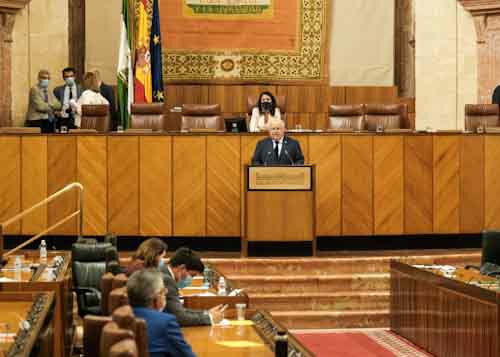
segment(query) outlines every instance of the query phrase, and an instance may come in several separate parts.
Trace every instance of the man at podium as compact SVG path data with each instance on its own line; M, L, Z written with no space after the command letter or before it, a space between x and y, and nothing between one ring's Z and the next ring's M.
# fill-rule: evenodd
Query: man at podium
M272 119L269 123L269 137L261 140L257 144L252 160L252 165L304 165L304 159L299 142L285 135L285 125L283 121L279 119Z

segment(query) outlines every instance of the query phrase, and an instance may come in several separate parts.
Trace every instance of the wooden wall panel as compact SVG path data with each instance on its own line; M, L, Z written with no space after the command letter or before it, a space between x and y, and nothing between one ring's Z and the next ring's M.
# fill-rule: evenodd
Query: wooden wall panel
M108 230L113 233L121 235L139 235L139 138L136 136L110 136L108 139Z
M371 235L373 232L373 138L370 136L342 136L342 171L342 231L343 235Z
M173 148L173 208L174 212L173 219L173 231L176 236L206 236L206 136L187 136L185 137L174 137Z
M311 113L310 119L310 123L311 129L317 130L319 129L323 130L327 129L328 121L327 123L328 118L328 114L326 113Z
M202 85L167 85L166 88L166 107L169 109L175 106L182 106L182 104L209 104L209 87Z
M77 140L78 163L77 174L78 180L84 187L84 220L83 231L84 235L103 235L108 231L107 221L107 138L102 136L79 136Z
M140 182L139 197L140 217L139 221L140 235L147 236L170 236L172 232L172 141L171 137L157 136L144 136L140 138Z
M251 136L245 135L241 136L241 140L240 144L241 150L241 170L242 174L241 179L241 231L243 236L245 229L245 194L246 176L245 166L251 164L251 160L256 147L258 141L266 137L263 133L262 135L254 136L256 135Z
M245 94L245 87L242 85L209 85L209 103L214 104L221 104L221 110L223 113L234 112L238 112L245 113L247 109L247 97Z
M21 141L22 162L21 169L21 183L22 211L39 202L48 196L47 191L48 187L47 166L47 136L22 136ZM47 227L47 206L42 206L22 219L22 235L33 235L39 233Z
M399 102L397 93L398 91L397 87L393 86L383 87L361 87L346 87L346 104L361 104L384 103L395 103Z
M405 231L406 234L419 234L432 233L433 229L433 136L407 136L405 139L405 195L404 199Z
M460 231L464 233L478 233L484 228L485 186L484 176L485 168L484 136L463 136L461 139L461 200L460 198L461 227Z
M498 169L500 166L500 136L486 136L485 139L485 216L485 229L498 229L500 226L500 200L498 199L500 196L500 182L498 173Z
M285 95L287 98L287 111L295 113L307 113L320 112L323 106L322 99L322 86L310 86L291 85L287 86L278 86L277 91L277 95Z
M433 154L434 158L433 170L434 178L434 187L433 191L434 201L434 208L433 212L434 222L434 233L458 233L460 230L460 136L434 136L434 150Z
M241 165L240 136L225 136L217 137L211 136L207 138L207 231L207 236L230 237L240 237L241 208L240 204L241 194Z
M381 235L398 235L403 233L404 229L404 140L402 136L375 136L374 142L374 234Z
M311 136L309 140L309 153L310 158L309 163L316 165L316 236L337 236L341 234L341 149L341 141L340 136Z
M310 162L309 149L309 137L308 135L304 135L292 133L292 137L299 142L304 158L305 163L307 164Z
M0 222L3 222L17 214L20 213L21 203L21 141L20 137L10 136L0 136L0 181L2 184L0 187ZM4 228L4 234L20 234L21 221L18 221Z
M324 114L328 114L329 110L329 106L335 104L346 104L346 87L339 87L323 86L321 92L321 104L322 104L320 112Z
M47 156L48 162L48 195L52 194L69 184L76 181L77 177L77 149L76 136L48 136ZM77 194L75 190L62 195L54 201L48 204L48 218L49 226L54 224L77 209ZM69 235L76 234L77 230L77 219L75 218L52 231L51 234L60 235Z

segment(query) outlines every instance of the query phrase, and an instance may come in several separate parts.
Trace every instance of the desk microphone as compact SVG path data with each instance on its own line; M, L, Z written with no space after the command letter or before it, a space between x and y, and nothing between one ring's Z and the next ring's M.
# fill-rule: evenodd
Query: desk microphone
M267 166L267 162L270 155L271 155L271 151L268 151L266 157L264 161L264 166Z
M293 167L295 165L294 160L293 161L288 151L285 147L286 144L287 146L287 140L285 139L283 143L283 149L285 154L290 161Z

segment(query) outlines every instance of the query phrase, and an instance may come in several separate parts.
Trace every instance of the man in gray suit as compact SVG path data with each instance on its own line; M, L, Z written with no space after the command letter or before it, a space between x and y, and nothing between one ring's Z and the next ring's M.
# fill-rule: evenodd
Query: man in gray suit
M225 306L220 305L206 311L187 309L182 305L179 296L179 289L188 285L192 276L203 272L203 265L197 256L188 248L183 248L178 249L174 255L170 259L168 264L160 267L164 280L164 284L167 289L167 303L165 311L176 316L178 323L183 326L209 325L219 323L222 319Z
M75 69L71 67L66 67L68 68L63 69L62 74L64 82L64 85L59 86L54 89L53 94L59 101L62 105L62 109L60 114L57 119L58 119L57 127L60 128L61 125L70 128L75 128L74 123L74 117L72 109L70 102L73 98L76 102L81 95L82 89L80 85L76 83L75 78Z

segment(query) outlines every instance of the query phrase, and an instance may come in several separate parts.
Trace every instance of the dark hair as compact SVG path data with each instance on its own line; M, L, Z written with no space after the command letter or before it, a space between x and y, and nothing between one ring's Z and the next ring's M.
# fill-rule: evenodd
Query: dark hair
M171 258L170 257L169 263L172 267L176 267L184 264L187 268L191 264L194 254L192 250L186 247L180 247L174 254Z
M273 117L275 114L275 112L277 104L276 100L272 93L271 93L268 91L263 91L259 96L257 104L259 110L259 114L263 114L263 110L261 100L264 95L266 95L270 97L271 99L271 108L270 113Z
M76 74L76 72L75 68L71 67L67 67L62 70L62 75L64 78L64 74L68 72L72 72Z
M193 254L190 261L186 266L187 270L194 271L195 271L201 274L204 272L205 267L203 263L199 257Z
M167 251L167 245L161 240L157 238L151 238L141 243L136 252L134 256L135 259L139 259L144 261L144 268L156 267L155 259L163 253Z

